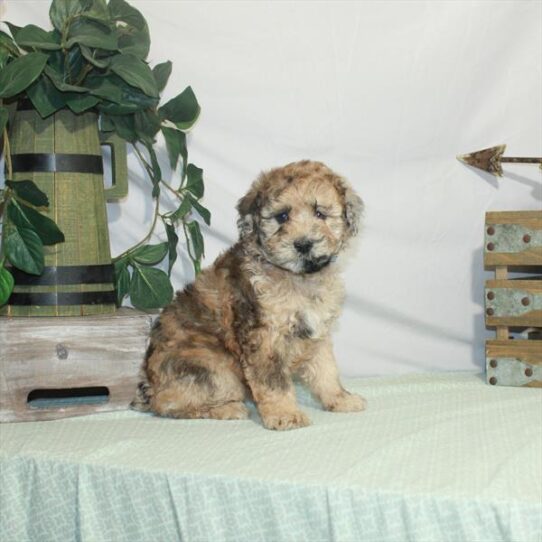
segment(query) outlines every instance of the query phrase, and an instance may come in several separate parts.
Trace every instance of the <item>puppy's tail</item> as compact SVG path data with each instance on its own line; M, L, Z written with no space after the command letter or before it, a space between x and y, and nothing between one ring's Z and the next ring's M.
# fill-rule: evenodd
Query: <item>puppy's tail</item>
M148 412L151 410L150 405L150 399L152 395L152 391L151 386L148 381L147 377L144 371L141 371L140 376L140 381L137 387L136 395L132 401L130 405L131 409L143 412Z

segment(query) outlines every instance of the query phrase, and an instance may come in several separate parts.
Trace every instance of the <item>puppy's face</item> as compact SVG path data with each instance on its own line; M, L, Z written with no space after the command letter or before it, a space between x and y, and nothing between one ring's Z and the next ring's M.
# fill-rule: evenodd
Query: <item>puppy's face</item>
M323 269L336 258L348 239L356 234L362 206L361 200L352 190L346 181L319 162L302 161L269 171L261 175L249 192L238 204L241 239L252 235L266 258L270 263L294 273L305 274L315 273Z

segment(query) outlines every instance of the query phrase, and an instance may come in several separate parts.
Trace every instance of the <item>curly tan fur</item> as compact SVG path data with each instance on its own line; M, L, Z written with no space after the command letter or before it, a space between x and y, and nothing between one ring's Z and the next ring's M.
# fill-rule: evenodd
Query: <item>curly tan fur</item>
M340 311L344 294L336 260L357 232L362 206L361 200L344 179L319 162L301 161L262 174L238 204L240 240L206 269L163 310L152 331L142 370L143 377L132 407L165 416L192 418L241 419L249 415L243 401L248 398L255 401L265 428L281 430L306 426L311 422L297 406L292 377L298 375L328 410L346 412L363 410L366 404L363 398L345 391L341 386L332 349L330 330Z

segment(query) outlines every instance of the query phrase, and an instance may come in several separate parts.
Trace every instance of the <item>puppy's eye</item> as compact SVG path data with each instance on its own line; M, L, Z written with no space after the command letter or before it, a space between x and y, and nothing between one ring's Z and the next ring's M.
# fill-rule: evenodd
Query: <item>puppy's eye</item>
M316 217L322 220L324 220L328 217L324 213L319 210L316 210L315 213Z
M282 224L288 221L289 217L289 213L286 211L279 213L276 215L275 216L276 221L280 224Z

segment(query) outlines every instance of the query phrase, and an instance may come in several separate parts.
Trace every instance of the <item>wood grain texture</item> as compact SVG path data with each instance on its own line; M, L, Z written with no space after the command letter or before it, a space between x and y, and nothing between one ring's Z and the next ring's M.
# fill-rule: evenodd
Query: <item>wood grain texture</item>
M495 211L490 212L486 212L486 224L511 224L513 223L523 225L527 225L535 229L542 229L542 211Z
M488 358L510 357L522 360L529 364L542 366L542 342L534 340L488 340L486 343L486 354Z
M0 318L0 343L2 347L0 354L0 421L23 421L55 419L68 416L122 409L126 409L134 395L138 379L138 373L145 349L152 320L151 315L128 309L122 309L113 315L74 317L27 318ZM34 390L63 389L106 386L110 392L108 403L75 405L61 408L33 408L27 403L28 394Z

